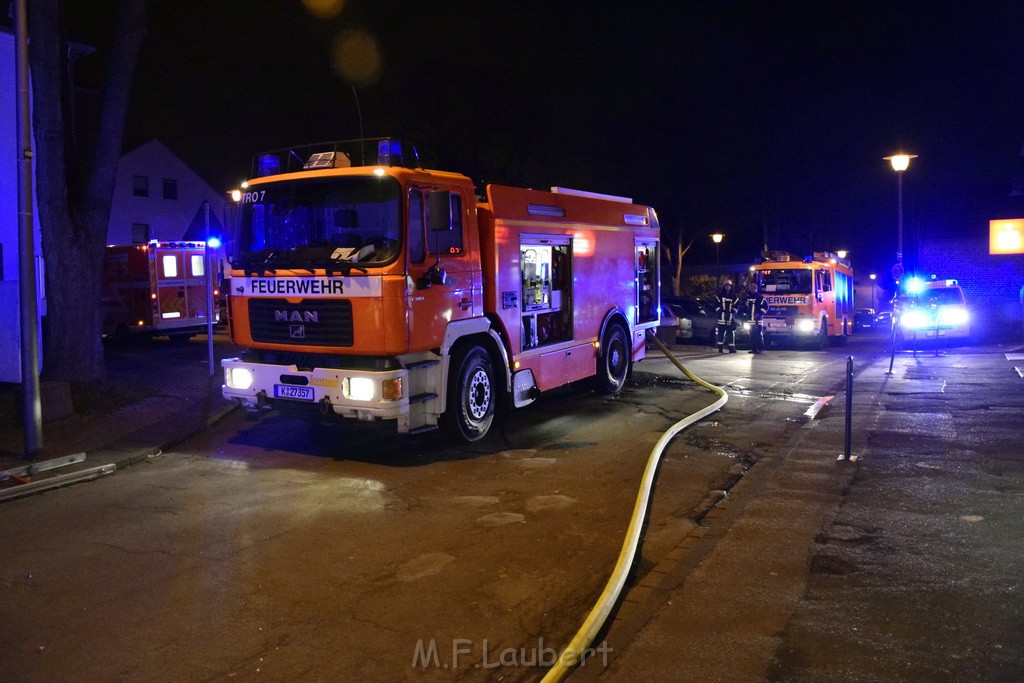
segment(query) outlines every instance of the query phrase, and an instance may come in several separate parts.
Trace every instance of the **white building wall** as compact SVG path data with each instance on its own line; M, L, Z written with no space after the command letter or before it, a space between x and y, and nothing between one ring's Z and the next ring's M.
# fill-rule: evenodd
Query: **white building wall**
M106 244L127 244L133 241L133 224L149 224L150 238L161 240L181 240L204 200L209 202L213 215L222 220L227 197L225 193L214 190L160 142L153 139L123 155L119 161L108 229ZM134 176L142 176L148 178L148 196L142 197L134 195ZM177 181L177 199L165 199L163 185L165 179Z
M0 31L0 249L2 253L0 287L0 326L0 382L21 382L20 337L18 174L19 157L17 130L17 101L15 39L13 34ZM37 312L40 316L45 314L42 253L37 212L33 197L34 247L38 303Z

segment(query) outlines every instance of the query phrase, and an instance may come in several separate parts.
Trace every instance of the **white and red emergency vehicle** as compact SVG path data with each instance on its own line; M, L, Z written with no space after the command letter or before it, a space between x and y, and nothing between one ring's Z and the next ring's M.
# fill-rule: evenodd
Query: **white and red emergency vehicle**
M830 252L817 252L803 259L799 259L785 252L769 252L767 259L751 267L759 288L771 307L763 320L766 340L805 341L823 349L831 339L844 340L853 330L853 272L849 261Z
M224 360L224 395L253 410L271 407L315 421L328 419L395 420L400 434L441 428L467 442L482 438L490 428L497 406L526 407L543 391L591 377L604 392L620 392L635 362L645 355L645 331L659 326L658 221L654 210L625 198L556 188L549 192L490 184L478 200L471 180L464 175L421 168L413 147L387 139L328 145L259 156L260 173L240 191L238 229L233 241L229 320L232 342L248 350L241 357ZM306 162L295 171L285 166L291 158ZM373 155L360 163L361 150Z
M137 334L156 336L166 335L182 341L207 328L207 251L205 242L168 242L152 241L148 243L107 246L105 250L102 294L103 320L103 335L116 337ZM219 311L214 308L214 322L219 322ZM215 289L214 299L220 294Z

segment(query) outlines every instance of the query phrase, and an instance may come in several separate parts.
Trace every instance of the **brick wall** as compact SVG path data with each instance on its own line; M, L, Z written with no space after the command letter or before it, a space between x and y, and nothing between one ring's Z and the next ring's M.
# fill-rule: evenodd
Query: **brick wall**
M981 237L921 238L918 248L918 272L927 277L934 275L939 280L954 278L958 280L972 313L972 336L1001 336L1009 330L1019 330L1022 316L1021 289L1024 284L1024 255L989 255L988 250L988 231Z

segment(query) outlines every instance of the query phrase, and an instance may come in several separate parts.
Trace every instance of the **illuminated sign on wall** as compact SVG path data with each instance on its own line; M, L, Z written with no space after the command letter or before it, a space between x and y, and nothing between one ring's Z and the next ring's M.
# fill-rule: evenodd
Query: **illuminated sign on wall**
M990 241L989 254L1019 254L1024 253L1024 219L1003 219L990 221Z

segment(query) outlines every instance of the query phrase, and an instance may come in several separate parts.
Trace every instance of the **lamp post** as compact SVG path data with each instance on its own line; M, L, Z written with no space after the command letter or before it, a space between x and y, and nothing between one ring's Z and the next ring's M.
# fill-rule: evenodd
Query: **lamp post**
M909 166L910 160L917 157L919 155L899 153L883 158L890 162L893 169L897 174L898 182L898 233L897 256L897 263L902 272L903 254L903 212L902 189L902 176Z
M725 235L721 233L715 233L710 235L715 245L716 249L716 266L720 266L719 246L722 241Z
M876 291L876 286L875 282L876 278L876 274L872 272L869 276L871 282L872 300L872 304L871 308L874 310L875 309Z

